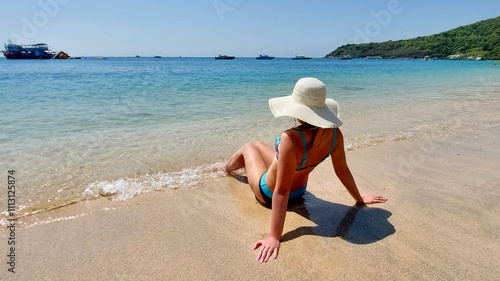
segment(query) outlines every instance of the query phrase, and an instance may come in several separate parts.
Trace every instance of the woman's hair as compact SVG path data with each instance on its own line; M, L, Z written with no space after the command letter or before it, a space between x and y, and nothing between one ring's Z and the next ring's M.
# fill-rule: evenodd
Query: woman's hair
M293 127L286 131L295 130L314 130L318 128L317 126L313 125L310 124L299 119L295 119L299 122L298 126L297 124Z

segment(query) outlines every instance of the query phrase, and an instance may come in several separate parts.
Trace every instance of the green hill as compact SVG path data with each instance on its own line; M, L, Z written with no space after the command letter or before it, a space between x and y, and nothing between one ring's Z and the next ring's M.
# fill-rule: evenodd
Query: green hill
M325 57L332 58L346 56L350 56L354 58L363 58L371 56L386 58L422 58L426 56L442 58L443 59L447 58L466 59L469 57L482 57L482 59L500 59L500 17L490 19L481 21L468 25L459 27L448 31L433 35L404 40L375 43L351 44L343 45L330 53Z

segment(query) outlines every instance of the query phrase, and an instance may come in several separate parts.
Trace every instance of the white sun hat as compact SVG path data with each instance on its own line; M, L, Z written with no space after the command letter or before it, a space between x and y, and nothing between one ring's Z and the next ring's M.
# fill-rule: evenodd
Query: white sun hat
M308 77L299 79L294 87L292 95L289 96L273 98L269 100L269 106L272 113L275 117L288 116L296 118L315 126L323 128L333 128L340 127L342 123L339 118L339 104L334 100L326 97L326 87L323 82L315 78Z

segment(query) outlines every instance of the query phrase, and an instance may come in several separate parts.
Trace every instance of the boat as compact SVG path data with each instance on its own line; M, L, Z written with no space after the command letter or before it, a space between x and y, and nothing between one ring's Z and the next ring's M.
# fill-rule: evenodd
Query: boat
M295 57L291 59L298 60L306 60L311 59L311 57L307 57L303 55L295 55Z
M155 58L161 58L161 56L157 56L159 55L155 56L153 57Z
M14 44L11 40L6 44L4 44L6 50L2 52L7 59L50 59L54 56L54 52L52 52L47 44L43 43L36 44L30 45L22 45Z
M63 51L60 51L60 52L52 58L57 59L68 59L71 57L68 54Z
M261 60L271 60L275 58L276 57L269 56L265 54L261 54L261 55L258 56L260 57L256 57L256 59Z
M215 59L222 60L232 60L236 57L232 56L222 55L217 55L219 56L215 57Z
M352 60L353 58L351 56L347 55L346 56L340 57L339 60Z

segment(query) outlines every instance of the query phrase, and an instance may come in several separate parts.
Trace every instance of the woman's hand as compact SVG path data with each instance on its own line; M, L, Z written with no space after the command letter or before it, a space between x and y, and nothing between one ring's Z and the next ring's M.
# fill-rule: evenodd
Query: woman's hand
M279 239L273 236L270 236L266 238L267 239L257 241L254 245L253 250L254 250L262 246L262 247L259 251L257 258L261 263L263 262L267 262L272 254L275 260L278 256L278 252L280 244Z
M368 194L364 194L362 195L361 195L364 204L384 203L387 201L387 198L381 197L383 196Z

